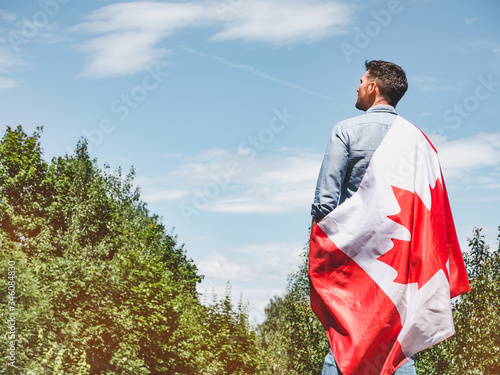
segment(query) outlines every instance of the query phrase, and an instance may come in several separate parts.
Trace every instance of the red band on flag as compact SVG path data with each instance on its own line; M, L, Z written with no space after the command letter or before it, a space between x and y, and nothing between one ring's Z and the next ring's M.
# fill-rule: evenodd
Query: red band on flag
M368 274L334 244L317 224L312 230L310 248L310 274L311 304L313 310L323 324L328 337L333 354L342 373L347 375L392 374L406 359L396 338L401 329L401 321L395 306L389 298Z

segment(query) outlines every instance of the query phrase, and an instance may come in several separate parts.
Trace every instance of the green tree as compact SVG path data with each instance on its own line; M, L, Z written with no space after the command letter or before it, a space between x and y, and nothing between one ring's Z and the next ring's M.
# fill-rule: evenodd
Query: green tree
M280 374L315 375L321 373L324 358L328 350L328 343L323 327L310 307L308 272L308 245L302 255L303 260L298 270L289 276L287 290L283 297L274 297L265 309L266 319L259 327L263 361L263 374Z
M231 289L228 282L224 298L219 301L214 293L212 297L212 303L203 305L203 310L198 316L196 320L201 323L201 330L191 338L190 344L196 348L197 360L202 369L200 373L204 375L229 374L239 375L250 374L258 374L258 352L256 344L256 333L251 329L248 319L247 306L240 300L235 309L231 299Z
M256 364L255 334L250 330L245 307L241 304L234 308L229 297L210 306L202 306L195 288L202 277L182 246L177 245L177 237L166 230L159 217L149 211L133 184L134 170L123 177L121 170L111 171L109 167L99 168L96 160L89 157L86 141L79 142L73 155L54 158L49 164L44 161L40 142L41 128L29 137L20 126L15 129L8 128L0 143L0 275L1 320L6 321L15 312L13 333L16 340L0 340L0 351L5 354L13 341L15 348L15 366L10 366L8 357L0 356L0 371L7 369L9 374L73 374L77 375L112 374L231 374L255 373ZM9 311L9 280L15 286L14 311ZM11 281L7 277L9 269L16 269Z
M0 227L7 238L25 246L30 239L36 237L41 230L42 226L41 216L49 201L50 189L47 185L45 179L47 171L47 163L43 160L39 140L41 127L30 137L25 134L20 125L15 129L8 128L0 144Z
M453 316L456 332L454 336L422 352L417 355L417 369L419 374L440 374L461 375L476 374L487 375L500 374L500 301L498 297L500 293L500 234L498 248L492 252L485 243L484 237L481 233L481 229L475 228L473 232L473 236L469 241L469 251L463 254L471 288L470 292L464 294L453 303Z

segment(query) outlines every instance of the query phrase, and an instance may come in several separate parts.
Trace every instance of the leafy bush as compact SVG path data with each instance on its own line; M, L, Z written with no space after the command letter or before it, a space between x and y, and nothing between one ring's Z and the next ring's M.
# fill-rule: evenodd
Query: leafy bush
M463 254L472 291L464 294L453 303L453 315L456 332L454 336L422 352L417 355L417 369L419 374L439 375L446 374L453 375L474 374L489 375L500 374L500 301L498 297L500 293L500 241L498 249L491 251L484 241L484 237L481 233L481 229L475 228L473 232L473 237L469 241L470 250Z
M29 137L20 126L15 129L8 128L0 144L0 275L1 320L15 322L1 335L10 334L16 337L0 341L0 351L5 354L14 344L15 350L14 362L4 354L0 358L0 366L10 374L139 375L154 374L240 374L254 372L257 365L255 334L249 327L245 306L241 304L235 309L228 294L225 299L210 306L202 306L195 286L202 278L175 236L168 232L157 215L151 214L140 198L139 190L133 188L134 171L123 177L121 170L111 171L109 167L99 168L96 160L90 160L85 141L78 143L74 155L54 158L50 163L44 162L40 140L41 128ZM10 293L9 282L14 285L14 298ZM9 281L9 270L14 273Z
M302 254L303 260L298 270L289 276L287 291L283 297L274 297L265 309L266 319L259 327L260 335L260 344L263 360L263 374L282 374L311 375L321 374L324 358L329 349L325 332L322 325L310 307L309 296L308 267L308 245Z

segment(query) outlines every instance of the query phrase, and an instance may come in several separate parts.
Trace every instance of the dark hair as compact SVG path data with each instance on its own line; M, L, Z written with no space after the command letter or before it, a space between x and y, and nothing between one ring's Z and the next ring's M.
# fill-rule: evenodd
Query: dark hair
M408 88L408 84L405 72L400 66L386 61L374 60L369 61L365 61L365 66L369 77L376 80L381 94L389 103L390 105L395 106L404 95Z

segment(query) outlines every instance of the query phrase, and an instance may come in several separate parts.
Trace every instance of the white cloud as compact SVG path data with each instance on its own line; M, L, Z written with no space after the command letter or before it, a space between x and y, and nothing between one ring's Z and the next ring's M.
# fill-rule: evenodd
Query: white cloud
M210 253L202 259L196 262L198 268L201 274L205 275L205 279L197 289L201 292L210 293L210 289L216 293L219 299L223 297L226 291L226 282L230 280L233 304L242 294L244 301L250 301L250 314L252 318L261 322L265 318L263 312L265 307L273 296L284 294L287 283L287 278L290 273L296 272L302 260L300 255L303 251L304 243L282 242L269 242L267 243L256 243L230 249L223 252L227 254L231 254L231 258L218 252Z
M184 157L177 169L161 176L138 179L138 184L142 187L144 201L162 200L180 202L199 210L228 213L281 213L303 211L308 211L312 202L317 177L323 155L304 152L293 155L286 155L286 151L282 151L282 155L259 155L252 160L233 151L223 150L206 150L193 157ZM238 168L230 169L231 164Z
M489 183L484 185L483 184L483 188L487 189L498 190L500 191L500 183ZM498 200L500 200L500 196L497 196Z
M88 18L88 21L74 27L74 31L81 31L96 34L135 30L153 31L160 32L167 35L178 29L194 25L198 22L213 16L207 16L205 12L206 8L201 4L195 4L146 1L136 1L138 2L120 3L106 6L93 12Z
M90 60L82 75L97 77L132 74L142 69L147 65L164 56L167 50L157 46L160 42L174 33L186 28L214 27L220 29L209 39L215 41L238 40L269 43L282 45L291 43L316 41L334 34L342 33L345 27L350 21L350 7L334 1L326 2L318 0L309 1L305 0L270 0L244 1L240 0L225 4L191 3L153 2L152 1L121 3L106 6L95 11L88 16L86 22L73 27L72 31L93 36L92 39L82 42L78 49L90 55Z
M433 113L432 115L432 112L423 112L419 113L419 116L422 117L432 117Z
M442 143L436 145L439 155L445 177L450 178L460 178L469 175L472 171L490 167L500 167L500 133L495 133L491 134L485 133L480 133L472 137L451 141L442 141Z
M488 39L475 38L467 38L453 45L452 48L460 53L465 54L475 54L479 53L484 54L484 53L488 54L493 53L493 57L494 56L500 52L500 43L496 40L488 38Z
M154 47L159 38L159 34L154 32L134 31L110 34L84 43L79 47L80 51L90 53L94 57L83 71L82 76L92 76L98 78L109 76L127 75L135 73L143 69L150 63L164 56L169 50Z
M4 28L0 27L0 75L0 90L8 90L19 86L20 81L12 77L13 73L20 72L26 69L29 64L26 61L26 56L23 52L23 47L29 43L37 42L48 43L54 43L62 40L63 38L58 32L56 24L47 17L47 22L42 25L34 19L30 20L25 17L19 19L15 13L0 9L0 22L7 26Z
M427 133L426 135L434 146L437 146L442 144L446 142L447 140L447 136L443 134L431 133Z
M4 29L0 28L0 33L4 33L4 38L0 37L0 41L5 43L18 54L28 43L46 43L51 44L63 41L65 38L59 29L57 24L53 19L58 13L54 7L51 12L47 12L43 6L37 11L30 14L26 14L22 17L18 17L15 13L10 12L0 9L0 21L8 26Z
M219 280L226 281L230 280L235 281L252 281L251 274L248 269L244 270L240 264L231 261L224 255L220 253L212 253L208 255L197 264L199 270L202 275Z
M88 17L88 21L74 27L73 31L82 33L100 35L95 38L84 42L79 46L80 50L91 55L90 61L83 73L84 76L100 77L118 75L126 75L136 73L152 62L164 56L169 50L157 47L158 43L178 29L198 25L206 21L207 16L202 5L196 4L165 3L155 2L132 2L109 5L95 11Z
M197 266L202 274L209 278L222 281L241 282L254 282L258 279L260 282L285 281L288 274L296 270L301 260L300 255L302 251L304 244L296 243L282 243L273 242L265 243L251 244L229 250L224 253L234 255L231 260L221 253L215 252L208 255L204 258L197 262Z
M14 72L22 70L26 65L26 63L10 48L6 46L0 45L0 73L7 76L0 76L0 90L5 90L17 87L20 83L15 79L8 76Z
M3 9L0 9L0 20L8 23L13 22L17 19L16 15L13 13Z
M226 27L212 36L210 40L245 40L255 42L269 42L279 44L285 44L297 42L309 42L316 41L334 34L339 34L343 32L345 26L349 23L350 9L345 5L333 2L292 0L255 0L251 1L241 1L235 11L231 12Z
M229 196L222 196L211 204L208 209L215 212L238 213L281 213L303 211L308 211L313 198L315 184L321 161L322 155L303 153L299 155L282 157L276 156L261 157L246 168L239 183L243 187Z
M165 190L157 189L153 189L148 192L147 199L148 202L161 201L173 201L185 198L189 194L189 190L175 189L169 189Z
M478 197L474 196L472 197L465 197L457 199L457 200L461 202L476 203L493 203L500 202L500 196L482 196Z
M470 26L477 22L477 21L481 19L479 17L476 17L472 18L465 18L464 20L467 26Z
M2 77L0 75L0 90L5 90L13 88L18 86L18 82L16 80L8 78Z
M19 55L15 53L12 49L5 46L0 46L0 72L4 73L13 71L18 70L27 64L21 59Z

